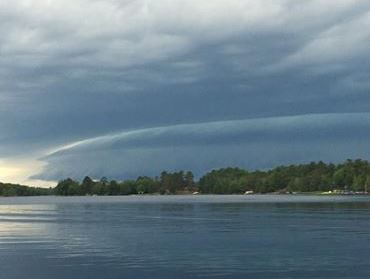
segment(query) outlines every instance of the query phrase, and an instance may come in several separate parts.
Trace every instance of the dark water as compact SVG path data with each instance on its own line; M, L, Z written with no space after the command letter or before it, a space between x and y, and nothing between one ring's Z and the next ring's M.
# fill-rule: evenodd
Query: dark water
M0 198L0 279L105 278L295 278L370 278L370 197L314 197L292 196L178 196L174 197L94 197L72 198Z

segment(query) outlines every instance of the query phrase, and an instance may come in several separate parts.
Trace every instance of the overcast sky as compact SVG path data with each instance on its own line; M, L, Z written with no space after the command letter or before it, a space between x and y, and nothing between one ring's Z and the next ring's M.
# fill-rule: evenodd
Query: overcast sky
M214 167L237 166L252 169L273 167L280 164L297 163L321 160L335 162L350 158L370 158L370 2L365 0L141 0L1 0L0 8L0 180L43 185L67 177L80 178L86 175L98 178L104 175L117 179L131 178L140 175L156 175L162 170L192 169L198 176Z

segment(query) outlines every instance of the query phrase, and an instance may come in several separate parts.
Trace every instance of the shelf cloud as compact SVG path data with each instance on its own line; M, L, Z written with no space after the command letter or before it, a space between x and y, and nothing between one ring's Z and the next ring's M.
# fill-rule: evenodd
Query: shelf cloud
M314 160L323 160L336 161L354 157L362 157L370 155L370 150L367 143L370 133L370 114L324 114L228 121L177 125L128 131L89 139L77 142L53 152L42 159L48 163L43 172L34 178L52 180L62 177L82 178L85 174L97 178L107 175L120 179L134 178L146 174L154 176L165 170L193 169L199 175L212 169L230 166L238 166L250 169L261 168L270 168L282 163L305 163Z
M88 0L13 1L3 0L0 5L0 161L16 162L17 158L36 160L60 146L89 139L86 143L57 155L45 159L50 164L40 176L59 179L68 174L79 177L92 170L97 176L108 170L106 162L118 150L124 155L136 160L131 168L125 165L125 175L131 176L144 158L147 164L137 171L143 174L153 174L157 169L182 166L200 171L219 165L213 162L246 166L239 153L255 155L256 167L300 160L298 149L318 148L311 159L334 160L337 155L319 147L334 141L343 143L351 137L350 146L357 142L353 135L360 132L360 126L368 123L367 117L360 118L369 112L370 95L368 46L370 42L370 2L365 0L329 0L325 1L265 0ZM67 156L74 157L74 161L84 162L86 153L82 154L82 146L93 148L103 156L94 166L68 171ZM346 155L367 157L366 148L354 147L353 155L348 148ZM340 140L321 127L323 122L340 133ZM292 139L298 152L291 152L283 143ZM202 158L191 158L189 153L197 148ZM294 129L287 127L289 121L294 121ZM327 115L329 120L312 120ZM112 170L108 175L116 176L118 172ZM367 138L366 132L361 131L362 139ZM169 154L158 158L160 151ZM117 166L125 163L117 158ZM216 149L225 156L214 154ZM285 123L281 131L279 124ZM336 125L334 119L341 119Z

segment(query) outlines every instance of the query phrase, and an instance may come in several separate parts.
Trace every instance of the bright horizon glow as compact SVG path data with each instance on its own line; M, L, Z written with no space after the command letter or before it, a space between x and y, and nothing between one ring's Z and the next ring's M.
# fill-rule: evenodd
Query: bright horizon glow
M40 172L45 165L46 164L42 162L34 159L28 159L20 158L14 159L4 159L0 160L0 182L5 183L11 183L24 185L28 186L43 187L47 188L50 187L54 187L57 183L54 181L49 181L33 179L28 178L36 173Z

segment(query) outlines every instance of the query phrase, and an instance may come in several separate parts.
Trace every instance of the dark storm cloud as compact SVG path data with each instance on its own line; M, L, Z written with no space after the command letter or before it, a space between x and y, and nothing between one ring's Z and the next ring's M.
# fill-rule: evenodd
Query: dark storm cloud
M130 131L105 136L82 141L61 149L44 158L48 165L42 174L35 178L53 180L63 177L81 178L85 175L90 175L96 178L106 175L121 179L134 177L141 173L156 176L163 170L171 170L192 169L198 175L207 170L229 166L239 166L251 169L263 167L273 167L280 163L308 162L312 160L328 160L333 161L344 160L348 156L370 156L370 149L367 143L370 136L370 113L362 114L337 114L311 115L216 122L162 127Z
M366 1L343 0L323 1L264 0L196 1L165 0L157 1L134 0L90 1L1 1L0 6L0 114L0 158L46 150L75 141L102 136L124 130L147 129L154 127L205 122L314 114L368 112L370 82L368 82L370 70L368 48L370 37L370 3ZM218 136L217 145L228 144L234 140L263 135L266 145L280 144L280 134L271 126L262 126L263 131L237 135L232 132ZM314 139L318 123L312 122L312 128L303 125L307 138L293 137L297 143L308 146ZM163 149L177 142L177 138L160 137L154 143ZM352 125L347 123L340 134L344 141L352 134ZM294 152L281 153L281 161L291 161L296 157ZM230 164L240 162L236 155L225 152ZM192 137L181 134L189 142L183 143L191 151ZM332 138L328 132L319 137L323 142ZM212 165L204 161L204 168ZM265 152L261 147L258 152ZM62 163L57 167L63 169Z

